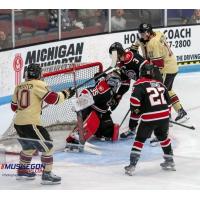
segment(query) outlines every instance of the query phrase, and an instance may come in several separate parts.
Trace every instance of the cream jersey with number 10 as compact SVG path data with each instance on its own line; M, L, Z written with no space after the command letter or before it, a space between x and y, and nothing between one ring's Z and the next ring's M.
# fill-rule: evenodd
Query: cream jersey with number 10
M41 125L41 121L40 116L41 114L43 101L44 101L49 104L55 104L64 102L65 98L65 95L61 92L56 93L56 92L49 91L48 87L47 87L46 83L40 80L33 79L33 80L23 82L17 86L15 88L14 94L12 98L12 100L11 107L13 111L16 111L16 116L14 122L17 125L25 125L30 124L37 125Z
M178 69L178 67L175 55L174 55L169 46L164 35L164 34L159 31L155 32L154 33L154 34L149 41L148 41L144 43L138 40L135 44L132 44L131 48L137 50L140 46L144 57L154 64L158 66L162 74L170 74L177 73Z

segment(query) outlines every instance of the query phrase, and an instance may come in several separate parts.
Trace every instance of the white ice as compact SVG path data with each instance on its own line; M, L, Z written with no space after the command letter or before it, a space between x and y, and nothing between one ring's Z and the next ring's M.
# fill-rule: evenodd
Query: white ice
M116 189L120 190L129 189L133 190L138 189L171 189L175 190L180 189L200 189L200 130L199 120L200 106L200 94L199 90L200 86L200 73L178 74L174 84L174 89L180 98L181 102L191 118L187 125L194 125L197 130L191 130L175 125L170 128L170 135L172 139L172 143L174 150L174 156L177 172L162 171L159 165L162 160L162 153L159 147L150 147L147 141L143 150L141 158L136 168L135 175L131 177L124 174L124 166L129 163L129 155L133 140L121 141L114 144L106 142L95 142L95 146L99 146L102 155L94 155L71 153L58 153L54 155L54 173L62 177L62 184L54 186L44 186L40 184L40 175L34 181L22 182L16 181L14 176L15 170L0 170L0 189L35 189L40 190L47 189L65 189L63 190L78 189L82 190L89 189ZM0 133L4 132L11 120L12 114L9 109L9 105L0 106ZM124 97L120 105L113 114L114 121L120 123L129 106L129 92ZM14 163L18 162L18 156L6 156L7 161ZM40 160L38 156L32 161L39 164ZM176 115L173 111L173 119ZM128 117L125 124L128 124ZM3 176L6 174L11 176Z

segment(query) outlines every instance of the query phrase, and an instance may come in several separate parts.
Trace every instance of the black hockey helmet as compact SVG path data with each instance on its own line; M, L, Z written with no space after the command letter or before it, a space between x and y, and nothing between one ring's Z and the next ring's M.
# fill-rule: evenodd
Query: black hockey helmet
M42 69L39 64L33 63L31 63L25 70L25 77L23 78L28 79L40 79L41 75Z
M140 70L140 77L154 78L155 76L155 70L153 69L155 69L154 65L146 64L142 66Z
M117 42L116 42L112 44L109 49L109 54L112 54L112 51L117 51L118 56L122 56L123 55L125 51L121 43Z
M115 93L120 86L121 84L121 78L119 73L115 71L112 71L114 72L110 72L108 75L107 73L106 80L108 84L112 89Z
M152 27L152 25L150 24L145 23L141 23L139 26L138 31L139 33L143 33L147 32L152 33L153 32Z

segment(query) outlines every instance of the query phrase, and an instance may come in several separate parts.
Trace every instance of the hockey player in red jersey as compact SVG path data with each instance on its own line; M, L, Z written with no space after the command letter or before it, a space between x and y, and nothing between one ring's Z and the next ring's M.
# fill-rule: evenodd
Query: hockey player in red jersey
M140 70L140 78L134 83L133 88L132 94L130 100L130 107L132 112L135 116L135 122L132 126L137 125L137 121L139 120L135 140L132 147L130 157L130 165L125 167L125 173L132 176L140 156L142 149L147 138L149 138L153 132L160 142L161 147L164 153L164 162L160 164L163 169L174 170L175 164L173 158L173 154L170 137L168 139L169 120L171 101L167 90L163 83L154 79L155 77L154 70L152 65L143 65Z
M116 42L111 45L109 49L109 53L112 54L112 51L117 51L118 59L118 66L120 70L121 78L121 85L118 91L114 96L115 100L115 104L110 108L113 110L116 108L120 101L123 95L128 91L130 86L131 80L135 80L136 81L139 77L139 72L141 67L149 63L146 59L145 59L136 51L132 49L128 49L125 51L121 43L117 42ZM135 134L135 127L132 127L132 122L131 124L132 118L134 121L134 113L131 113L131 116L129 124L129 131L120 135L121 138L126 138ZM158 68L156 66L154 69L155 76L156 74L156 79L162 81L162 78Z
M112 72L107 75L106 74L97 80L94 87L90 87L85 89L80 93L79 98L82 98L82 96L87 95L88 97L93 99L93 104L81 110L82 115L83 119L84 139L86 141L94 135L99 138L103 137L109 140L114 141L118 139L119 125L113 123L111 116L111 112L110 112L109 108L115 103L113 97L120 85L120 75L116 72ZM71 149L72 145L70 144L79 144L79 136L77 127L66 139L66 148Z

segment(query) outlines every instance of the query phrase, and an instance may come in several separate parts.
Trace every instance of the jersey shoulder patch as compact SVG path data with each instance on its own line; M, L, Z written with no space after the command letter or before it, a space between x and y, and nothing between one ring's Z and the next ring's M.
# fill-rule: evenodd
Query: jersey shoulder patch
M128 64L129 63L133 60L134 56L133 52L129 51L127 52L125 52L124 57L124 64Z
M104 80L102 81L100 81L97 85L96 87L99 93L101 94L107 92L110 88L106 81Z

